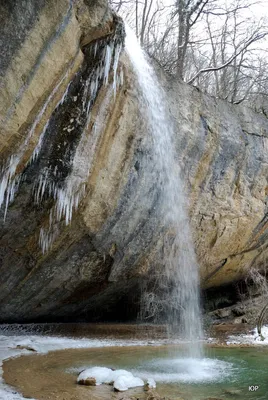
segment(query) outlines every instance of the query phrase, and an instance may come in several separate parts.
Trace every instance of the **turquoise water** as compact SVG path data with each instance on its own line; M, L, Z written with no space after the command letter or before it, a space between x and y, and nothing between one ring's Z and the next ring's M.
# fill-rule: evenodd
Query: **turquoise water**
M262 348L207 348L203 360L182 358L182 351L177 347L148 347L103 349L98 352L94 351L94 356L81 356L81 351L78 360L72 359L72 371L76 372L90 366L104 366L114 368L121 368L129 370L138 376L145 379L151 377L157 382L157 392L172 399L195 400L203 400L208 398L230 400L234 399L241 400L268 400L268 349ZM251 385L259 387L255 392L248 389Z

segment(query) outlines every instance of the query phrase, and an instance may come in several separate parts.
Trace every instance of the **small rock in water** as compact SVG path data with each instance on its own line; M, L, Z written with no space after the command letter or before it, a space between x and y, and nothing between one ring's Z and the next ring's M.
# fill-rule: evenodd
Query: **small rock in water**
M34 348L27 345L17 345L16 348L17 349L32 351L32 352L36 352L36 350Z

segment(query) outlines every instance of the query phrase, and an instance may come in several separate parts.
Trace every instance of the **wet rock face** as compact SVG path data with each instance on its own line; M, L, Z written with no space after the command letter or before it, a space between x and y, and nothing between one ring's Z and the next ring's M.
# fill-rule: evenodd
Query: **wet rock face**
M179 127L177 142L178 155L189 193L189 208L196 249L201 267L201 275L203 286L210 287L226 284L244 277L251 268L266 268L267 262L267 198L268 188L267 184L268 160L267 154L268 142L268 119L242 106L232 106L224 102L204 95L196 90L185 85L178 85L171 81L167 85L172 113Z
M1 43L0 50L1 48L0 59L0 75L3 76L11 61L15 52L19 50L27 35L37 20L38 16L45 4L45 0L38 1L24 1L17 0L13 1L3 1L0 5L0 37Z
M106 288L113 257L108 253L98 251L93 244L93 239L83 220L82 214L67 228L73 209L90 188L85 188L97 145L101 140L102 126L99 113L106 123L114 104L111 100L122 85L117 78L122 71L117 70L120 52L123 46L124 36L124 25L108 10L106 2L76 2L58 1L53 19L49 8L37 9L21 3L20 12L25 11L25 33L19 46L11 46L13 53L2 81L6 89L1 100L3 111L1 118L2 132L8 132L2 139L0 196L1 210L1 243L0 260L2 297L1 320L13 320L63 317L73 313L79 316L79 312L92 297L97 297L92 307L98 307L98 294ZM12 88L7 87L10 76L14 76L13 63L18 54L26 58L29 42L43 40L44 35L40 20L44 23L49 35L41 50L33 48L32 70L28 64L28 75L24 77L24 66L19 67ZM82 46L81 42L91 31L95 31L91 41ZM28 7L34 17L28 25ZM113 302L108 293L106 311ZM64 242L65 251L55 249L61 241L61 248ZM40 75L46 64L49 68L42 77ZM12 203L12 197L16 191L16 201ZM16 21L17 5L13 10ZM109 84L109 72L113 78ZM61 298L61 308L57 299ZM6 52L5 45L1 51ZM19 126L16 130L9 128ZM61 53L57 52L62 45ZM22 79L27 81L21 85Z
M156 171L151 157L152 143L146 129L146 122L139 117L139 89L126 56L123 52L124 29L121 21L111 13L105 0L52 1L36 1L6 3L1 18L10 17L1 33L0 54L7 55L1 70L0 133L1 166L0 183L0 219L0 317L1 321L74 320L127 319L137 314L142 283L154 271L161 273L165 251L163 245L164 228L159 217L160 201ZM267 233L266 210L268 152L267 148L268 120L240 106L234 107L203 95L193 88L167 79L162 75L161 79L168 92L169 108L177 126L176 147L188 193L191 222L204 287L214 287L242 278L250 267L265 268L267 256ZM17 22L20 39L12 31Z

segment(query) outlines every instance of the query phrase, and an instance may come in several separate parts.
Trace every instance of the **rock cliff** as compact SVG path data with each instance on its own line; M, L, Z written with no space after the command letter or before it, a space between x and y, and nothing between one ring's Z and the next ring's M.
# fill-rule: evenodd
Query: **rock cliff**
M121 20L110 11L105 0L58 0L5 2L0 5L0 87L0 140L1 162L0 189L0 317L1 321L53 320L120 318L137 310L142 282L154 271L160 271L163 254L163 228L159 219L159 192L151 159L150 139L146 133L146 122L140 118L139 88L124 50L124 28ZM268 158L268 119L242 106L233 106L205 95L193 88L160 74L160 78L168 93L169 108L177 128L175 143L188 197L191 225L200 267L201 281L204 288L219 286L242 279L250 268L266 268L268 239L266 202L268 190L267 180Z

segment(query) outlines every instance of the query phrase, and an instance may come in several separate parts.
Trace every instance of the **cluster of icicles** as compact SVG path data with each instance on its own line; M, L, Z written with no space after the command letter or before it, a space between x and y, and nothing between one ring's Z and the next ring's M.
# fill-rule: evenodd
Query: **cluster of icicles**
M67 226L71 222L73 213L78 207L85 194L88 177L90 173L92 162L103 120L104 113L109 103L116 94L117 89L123 85L123 70L118 68L119 60L123 44L112 41L106 44L103 54L103 58L96 69L90 74L83 88L83 111L86 112L86 123L78 145L75 152L72 165L72 169L65 181L64 186L60 187L55 183L51 182L48 178L51 172L49 168L46 168L41 171L34 185L34 198L36 203L41 203L46 192L55 202L50 211L49 223L48 227L41 227L39 239L39 243L43 253L49 250L58 234L57 222L61 221L64 217ZM22 161L31 139L35 131L50 103L61 86L68 78L72 65L71 65L63 77L53 90L47 99L39 112L24 141L20 146L17 152L10 157L0 172L0 208L5 207L4 216L4 221L6 218L8 207L13 200L22 178L22 174L17 173L17 168ZM106 95L100 107L99 112L90 134L87 132L90 121L90 109L96 98L98 90L98 84L101 80L108 87ZM48 119L39 137L39 140L28 162L28 166L38 158L49 123ZM67 97L71 82L70 82L55 109L65 102ZM98 49L98 41L94 46L94 56L96 56ZM113 72L113 79L111 84L109 84L109 77L111 72ZM56 171L52 172L56 175Z

